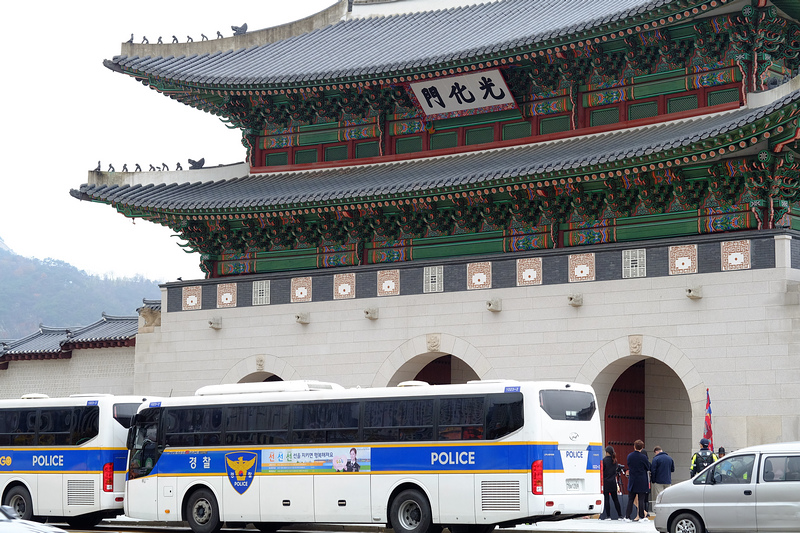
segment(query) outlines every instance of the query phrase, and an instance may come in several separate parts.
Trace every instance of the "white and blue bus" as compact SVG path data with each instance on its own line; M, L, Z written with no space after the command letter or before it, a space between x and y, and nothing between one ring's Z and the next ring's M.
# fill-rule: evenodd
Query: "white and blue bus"
M125 505L126 516L159 521L187 521L195 533L214 533L225 523L252 523L264 533L295 523L345 523L386 524L398 533L424 533L448 527L456 532L481 533L521 523L564 519L600 513L602 508L600 469L602 444L595 396L590 386L561 382L521 382L501 380L434 386L411 381L399 387L346 389L334 384L318 382L275 382L212 386L199 389L194 397L172 398L142 404L129 434L129 464Z
M140 397L101 395L77 395L66 398L52 398L39 394L31 394L15 400L0 400L0 502L13 508L21 518L65 521L74 527L91 527L104 518L122 514L127 460L126 438L129 426L144 398Z

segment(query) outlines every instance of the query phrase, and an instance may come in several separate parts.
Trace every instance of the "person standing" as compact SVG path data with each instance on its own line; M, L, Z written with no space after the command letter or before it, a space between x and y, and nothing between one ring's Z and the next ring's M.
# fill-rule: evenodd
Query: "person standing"
M610 500L613 501L618 518L622 516L621 508L618 496L617 472L618 468L618 464L614 448L608 445L605 449L606 455L602 461L603 481L604 508L606 519L611 519L610 506Z
M719 459L721 459L726 455L726 451L724 447L720 446L717 453Z
M690 477L693 477L710 465L718 460L718 456L712 452L709 448L710 441L703 437L700 441L701 449L693 455L691 463Z
M674 460L659 446L654 447L654 458L651 464L651 492L652 502L656 501L658 494L666 488L671 485L671 475L674 470Z
M638 498L638 517L632 521L637 522L645 518L646 494L649 490L649 480L648 476L651 466L646 455L643 452L644 444L642 440L637 439L634 443L634 451L629 454L627 458L627 465L629 470L628 497L628 502L624 520L629 522L635 498Z

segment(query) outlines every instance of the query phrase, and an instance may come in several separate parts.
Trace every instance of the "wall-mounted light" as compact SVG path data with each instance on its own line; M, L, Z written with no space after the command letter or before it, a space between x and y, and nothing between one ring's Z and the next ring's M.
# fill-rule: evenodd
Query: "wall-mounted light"
M569 306L578 307L583 305L583 295L580 293L575 293L573 294L569 294L567 298Z
M306 312L302 312L304 313L296 313L295 318L296 322L302 324L306 324L310 323L310 314Z

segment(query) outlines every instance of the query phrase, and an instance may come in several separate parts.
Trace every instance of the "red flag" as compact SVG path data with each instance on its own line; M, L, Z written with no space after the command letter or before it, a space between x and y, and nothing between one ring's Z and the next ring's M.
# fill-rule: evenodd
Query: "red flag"
M710 448L713 452L714 448L712 427L711 414L712 416L711 403L710 398L709 389L707 389L707 399L705 412L704 429L703 438L708 439L710 443Z

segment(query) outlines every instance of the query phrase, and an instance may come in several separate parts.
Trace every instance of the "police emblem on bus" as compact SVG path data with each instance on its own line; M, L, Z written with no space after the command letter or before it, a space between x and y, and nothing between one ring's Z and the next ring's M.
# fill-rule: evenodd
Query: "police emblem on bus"
M258 453L254 452L235 452L226 454L226 472L229 480L234 489L241 495L249 488L253 481L258 463Z

